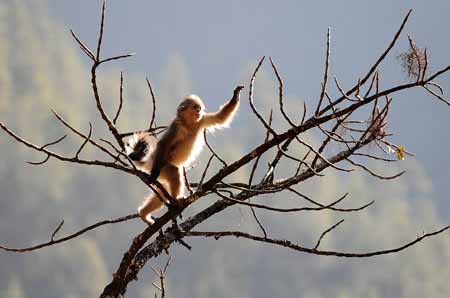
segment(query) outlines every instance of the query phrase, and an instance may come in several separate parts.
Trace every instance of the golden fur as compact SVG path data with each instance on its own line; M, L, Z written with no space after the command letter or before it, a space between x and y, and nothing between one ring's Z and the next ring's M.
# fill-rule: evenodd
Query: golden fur
M179 104L175 118L157 144L156 149L151 155L151 158L145 162L148 163L153 162L150 167L146 164L142 167L146 170L151 167L151 179L157 179L166 189L171 196L176 199L182 196L184 188L183 168L193 162L199 154L203 146L204 142L202 134L205 129L210 129L221 128L229 125L239 106L239 92L244 87L240 86L235 89L233 98L226 103L215 113L204 113L205 107L201 98L196 95L189 95ZM156 194L150 194L138 209L140 217L145 221L150 224L154 223L151 214L161 208L163 204Z

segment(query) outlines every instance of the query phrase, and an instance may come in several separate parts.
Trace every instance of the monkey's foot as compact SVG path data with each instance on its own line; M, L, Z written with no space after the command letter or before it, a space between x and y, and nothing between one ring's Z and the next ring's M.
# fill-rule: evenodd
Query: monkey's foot
M153 225L155 223L155 219L150 215L152 214L146 214L148 215L144 216L140 214L140 218L146 223L149 225Z
M156 222L155 221L151 215L149 214L144 218L143 219L147 224L152 225Z

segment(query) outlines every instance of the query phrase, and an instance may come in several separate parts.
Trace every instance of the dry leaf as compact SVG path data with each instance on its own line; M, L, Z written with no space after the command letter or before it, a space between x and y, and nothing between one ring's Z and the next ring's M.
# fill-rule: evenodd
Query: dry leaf
M396 155L398 160L404 160L404 147L401 145L397 147Z

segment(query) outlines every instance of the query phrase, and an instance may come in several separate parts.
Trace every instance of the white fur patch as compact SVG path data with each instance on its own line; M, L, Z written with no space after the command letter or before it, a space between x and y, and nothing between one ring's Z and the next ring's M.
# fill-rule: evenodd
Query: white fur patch
M124 140L126 154L128 155L133 152L136 145L139 141L143 141L147 143L147 152L146 154L140 162L147 162L150 158L152 153L155 151L157 143L157 139L149 133L147 132L137 132L132 135L128 137Z

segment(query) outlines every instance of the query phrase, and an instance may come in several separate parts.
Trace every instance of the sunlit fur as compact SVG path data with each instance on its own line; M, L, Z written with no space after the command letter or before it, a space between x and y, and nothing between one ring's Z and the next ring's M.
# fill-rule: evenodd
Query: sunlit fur
M179 104L175 118L157 144L156 149L149 160L142 162L143 166L139 166L148 172L151 167L151 172L166 189L171 196L178 199L183 195L184 187L184 179L182 169L193 162L198 156L204 144L203 133L204 129L210 129L221 128L229 125L239 106L239 91L234 97L220 108L216 113L204 113L205 107L200 97L196 95L189 95ZM150 194L138 209L140 217L145 221L150 224L154 222L151 216L152 213L160 209L163 205L160 199L154 194Z
M134 165L140 170L149 173L153 165L153 159L152 154L155 152L157 144L157 139L148 132L142 131L144 132L137 132L128 137L124 139L125 151L128 156L135 151L135 147L139 142L143 142L147 145L147 149L145 155L141 159L137 161L133 161Z

